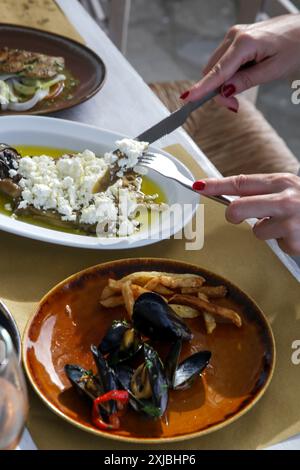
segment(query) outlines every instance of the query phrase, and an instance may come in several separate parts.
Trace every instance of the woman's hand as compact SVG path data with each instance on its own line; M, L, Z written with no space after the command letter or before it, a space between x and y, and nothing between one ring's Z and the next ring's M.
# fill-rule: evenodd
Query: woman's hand
M192 89L182 94L181 98L187 101L194 101L201 98L209 92L221 87L221 94L216 99L219 103L224 105L233 111L238 111L238 102L234 95L252 87L286 76L300 65L300 14L294 15L289 14L251 25L236 25L230 29L221 45L217 49L212 56L204 70L204 78L194 85ZM255 65L243 69L240 68L249 62Z
M257 238L262 240L277 239L279 246L286 252L291 255L300 255L300 177L291 174L281 173L276 174L248 175L233 176L222 179L210 179L195 182L193 188L194 189L205 195L225 195L240 196L240 198L233 201L228 207L226 211L226 217L229 222L237 224L249 218L256 218L260 220L254 225L253 231Z

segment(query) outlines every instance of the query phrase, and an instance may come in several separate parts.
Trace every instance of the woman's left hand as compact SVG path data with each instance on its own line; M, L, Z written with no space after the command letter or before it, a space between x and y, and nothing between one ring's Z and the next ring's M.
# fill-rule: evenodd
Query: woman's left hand
M195 182L193 188L194 189L205 195L223 195L240 196L240 198L233 201L228 207L226 211L226 217L228 221L234 224L238 224L249 218L256 218L260 220L254 225L253 231L257 238L262 240L277 239L278 243L282 250L291 255L300 255L300 177L287 173L279 173L276 174L242 175L229 177L222 179L209 179Z

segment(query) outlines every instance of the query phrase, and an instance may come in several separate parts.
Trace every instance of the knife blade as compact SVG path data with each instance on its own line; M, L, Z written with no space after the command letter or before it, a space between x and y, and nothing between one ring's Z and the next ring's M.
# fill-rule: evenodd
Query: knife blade
M219 90L215 90L209 93L204 97L194 102L189 102L177 110L172 113L167 117L162 120L135 138L135 140L147 142L151 144L162 137L170 133L183 125L191 113L219 94Z

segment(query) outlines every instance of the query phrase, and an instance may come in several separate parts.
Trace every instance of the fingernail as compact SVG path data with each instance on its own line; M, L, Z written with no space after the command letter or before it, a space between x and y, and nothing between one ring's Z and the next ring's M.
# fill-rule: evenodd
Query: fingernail
M190 91L185 91L180 97L180 99L184 100L185 99L187 98L190 93Z
M230 85L223 85L222 89L221 90L221 94L224 96L222 97L228 98L232 96L236 91L236 87L232 84L228 84Z
M229 110L235 113L238 113L238 109L232 108L233 107L228 107L228 111Z
M203 181L196 181L195 183L194 181L193 188L194 190L201 191L205 189L206 185L207 184Z

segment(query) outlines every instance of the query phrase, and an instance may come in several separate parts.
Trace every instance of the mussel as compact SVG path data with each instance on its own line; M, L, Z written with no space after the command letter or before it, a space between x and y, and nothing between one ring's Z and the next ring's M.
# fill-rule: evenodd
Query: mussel
M66 374L71 383L79 394L84 396L92 402L98 397L104 395L108 390L103 389L103 384L99 380L99 378L92 373L92 371L87 370L77 365L67 364L64 368ZM103 403L97 405L97 413L102 421L104 427L108 428L112 426L112 422L116 423L117 409L114 401L110 400L109 402Z
M119 363L126 361L132 357L141 349L142 345L141 339L138 333L125 321L114 321L102 340L98 348L102 354L109 354L107 361L110 366L114 366Z
M187 341L192 339L192 333L188 327L179 316L177 316L164 299L159 295L151 292L147 292L139 296L134 305L132 318L134 327L137 331L150 338L165 341L181 339Z
M95 398L103 393L103 391L99 382L93 372L85 369L77 365L70 364L66 364L64 368L66 374L71 383L75 388L78 392L78 393L87 397L91 400L94 400Z
M6 144L0 143L0 191L9 196L13 198L20 196L21 192L21 188L17 184L19 180L19 175L11 176L10 171L13 170L17 170L19 162L20 156L17 150L13 148Z
M120 345L125 332L130 328L129 324L125 321L115 320L112 325L108 330L100 343L98 348L103 355L114 352Z
M197 352L188 357L179 364L179 359L181 351L182 341L179 340L173 344L169 353L165 361L166 366L165 367L168 383L171 388L175 390L183 390L189 388L192 384L197 376L201 374L207 366L211 357L211 352L206 350Z
M115 374L113 370L109 366L102 354L96 346L92 344L91 349L98 371L98 375L100 383L104 393L114 390L118 390ZM114 401L110 401L110 412L115 414L116 410L116 404Z
M122 387L127 390L130 396L130 403L133 409L144 414L153 419L162 417L167 407L168 399L168 383L165 374L163 364L156 351L145 342L143 346L144 357L144 361L135 371L128 367L126 368L119 366L116 370L116 375Z

